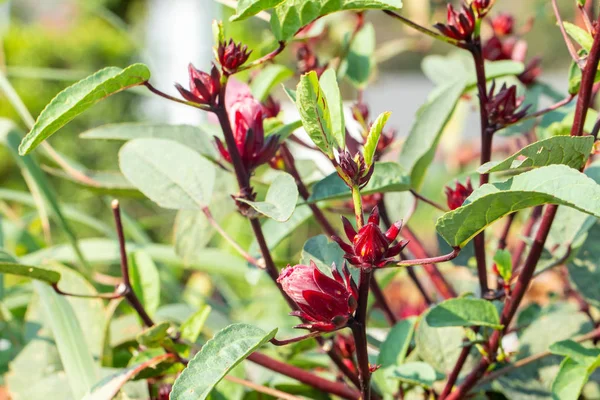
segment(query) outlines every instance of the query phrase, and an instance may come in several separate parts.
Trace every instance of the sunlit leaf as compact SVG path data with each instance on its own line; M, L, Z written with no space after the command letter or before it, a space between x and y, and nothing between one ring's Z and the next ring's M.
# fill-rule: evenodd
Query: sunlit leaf
M464 327L475 326L485 326L497 329L501 329L500 321L498 312L496 308L491 302L482 299L462 298L457 298L444 301L431 309L426 315L427 323L433 327L453 327L460 326Z
M291 216L295 208L298 197L298 190L294 178L290 175L286 173L281 173L272 183L268 190L264 201L249 201L245 199L236 199L249 205L257 211L262 214L277 221L283 222L288 220Z

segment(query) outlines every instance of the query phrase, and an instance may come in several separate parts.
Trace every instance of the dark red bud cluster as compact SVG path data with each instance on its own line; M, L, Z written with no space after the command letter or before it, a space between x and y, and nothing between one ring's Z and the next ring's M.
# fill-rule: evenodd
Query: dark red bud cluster
M248 59L252 51L249 51L247 46L237 43L230 39L229 42L220 42L217 51L218 59L224 73L227 74L235 73L239 67L243 65Z
M189 75L189 90L187 90L179 84L175 84L175 86L183 98L191 102L207 105L215 105L221 88L220 77L220 71L213 65L210 75L204 72L198 70L190 63L188 67Z
M497 130L507 125L514 124L524 117L531 105L521 108L525 96L517 97L517 87L514 85L508 87L505 83L496 94L495 92L495 81L492 85L488 94L488 100L486 106L490 126Z
M346 265L342 267L343 277L333 264L331 271L333 278L326 275L311 261L309 266L303 265L288 266L282 270L277 280L286 294L295 302L299 309L289 314L303 318L306 322L295 327L315 331L332 331L344 327L356 311L358 295L358 289L352 278Z
M490 10L493 4L493 0L473 0L471 4L474 11L478 18L483 18Z
M343 176L340 176L349 187L356 185L362 188L369 182L374 170L374 163L367 169L363 154L358 151L353 158L347 150L339 154L339 159L338 164L344 174L350 179L350 184L345 180Z
M344 258L353 265L362 268L370 269L376 267L382 267L395 261L394 259L408 243L408 241L403 240L394 245L392 244L400 232L402 225L401 221L395 222L384 234L378 225L380 220L378 207L375 207L372 212L366 224L357 232L347 218L341 217L346 235L350 243L346 243L340 238L336 236L331 237L341 248L345 253Z
M337 334L334 339L333 343L338 353L342 359L342 361L350 371L357 372L357 369L354 360L356 349L355 343L354 339L352 335Z
M281 103L276 100L270 95L269 95L266 100L262 103L264 116L266 118L272 118L277 117L281 110L281 105L279 104Z
M456 181L454 190L450 187L446 186L445 192L447 199L447 205L450 210L454 210L462 206L465 200L470 196L473 191L473 188L469 176L466 180L466 184L464 185Z
M452 5L448 3L447 10L447 20L446 24L440 23L435 24L434 27L440 31L440 33L449 38L461 41L470 41L474 32L476 23L476 16L472 6L463 5L459 11L456 11Z
M296 51L297 69L298 73L302 75L312 71L316 72L317 76L319 76L325 71L326 67L320 65L318 58L312 48L308 43L302 43L297 47Z

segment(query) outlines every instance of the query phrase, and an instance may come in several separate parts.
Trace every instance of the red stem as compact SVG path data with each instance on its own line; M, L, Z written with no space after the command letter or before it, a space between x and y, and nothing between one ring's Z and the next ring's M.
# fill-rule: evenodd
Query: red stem
M291 365L274 359L268 356L258 352L254 352L247 359L266 368L297 380L323 392L333 394L342 398L350 400L360 400L360 393L348 387L342 383L329 381L300 368Z
M435 264L431 263L423 264L423 267L435 287L442 297L445 299L456 297L457 295L452 286L448 283ZM420 259L431 259L428 255L425 249L418 238L417 238L406 225L402 230L402 236L409 241L407 247L410 252L416 257Z
M367 307L370 282L372 278L372 271L367 271L361 269L358 304L354 320L350 325L354 336L358 364L360 385L362 395L361 400L371 400L371 395L370 381L371 375L369 364L366 331Z

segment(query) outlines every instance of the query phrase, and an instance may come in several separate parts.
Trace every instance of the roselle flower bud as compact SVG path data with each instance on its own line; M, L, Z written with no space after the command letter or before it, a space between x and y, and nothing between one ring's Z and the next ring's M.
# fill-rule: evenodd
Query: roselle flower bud
M358 185L361 189L369 182L374 170L374 162L368 169L363 156L359 151L353 158L347 150L339 154L339 166L343 172L350 180L352 185ZM346 184L351 187L344 179L340 174L340 176Z
M524 100L523 96L517 98L516 94L517 90L515 85L508 87L504 83L499 91L495 94L495 81L491 87L488 96L486 107L490 124L494 129L498 129L504 126L518 122L521 119L525 116L530 105L527 106L519 110Z
M476 20L474 11L472 6L463 5L461 11L455 11L454 7L450 4L447 5L447 24L438 23L433 26L440 31L443 35L449 38L462 41L467 41L471 40L475 27Z
M501 13L496 16L490 19L490 23L494 33L494 35L500 37L510 35L514 32L514 20L513 16L507 13Z
M505 60L509 60L513 59L513 54L515 47L518 42L517 38L511 37L501 39L497 36L493 36L486 42L482 49L483 57L487 60L492 61Z
M490 11L491 7L493 4L492 0L473 0L471 4L474 11L478 18L482 18Z
M196 103L208 105L214 105L221 89L220 74L217 68L213 64L210 75L204 72L198 70L190 63L188 67L189 73L189 91L185 89L179 84L174 85L184 99Z
M354 357L356 349L355 342L353 336L349 335L337 334L334 339L333 343L338 353L342 359L342 361L350 371L356 372L356 366L354 362Z
M269 95L266 100L262 103L264 116L266 118L272 118L277 117L277 116L281 110L281 106L279 102L276 100L270 95Z
M228 42L220 42L217 51L218 60L224 71L226 73L230 74L236 72L238 68L244 64L248 59L251 53L246 45L242 46L242 43L235 43L231 38Z
M470 178L469 176L466 180L466 185L463 185L456 180L455 189L453 189L447 186L446 185L445 192L447 199L447 205L450 210L454 210L462 206L465 200L470 196L473 191L473 189Z
M296 303L300 310L289 313L305 320L306 322L295 327L315 331L332 331L344 327L355 311L357 306L358 290L346 266L343 267L343 278L333 264L331 278L320 271L311 260L310 266L302 265L288 266L282 270L277 280L286 294Z
M269 161L275 154L279 146L278 137L275 135L270 136L265 140L263 125L263 107L257 100L252 97L243 97L237 102L231 105L229 112L230 120L237 149L240 155L241 160L247 171L251 171L260 165ZM219 139L215 138L218 150L226 161L232 162L229 151Z
M318 58L310 45L306 43L303 43L298 46L296 51L297 69L299 74L305 74L311 71L315 71L318 77L324 72L326 68L320 65Z
M534 83L542 72L541 63L541 57L534 57L530 62L526 64L524 71L516 77L525 85L528 86Z
M337 236L332 236L332 238L341 248L345 253L344 258L354 265L358 267L369 269L375 267L382 267L389 263L394 262L394 259L408 243L408 241L403 240L394 245L391 245L400 232L402 225L401 221L396 222L388 229L386 233L382 232L379 226L379 214L378 207L375 206L367 222L357 233L347 218L342 217L343 224L346 235L351 243L347 243Z
M366 125L369 119L369 109L367 105L362 102L358 102L352 105L352 114L354 119L358 122Z

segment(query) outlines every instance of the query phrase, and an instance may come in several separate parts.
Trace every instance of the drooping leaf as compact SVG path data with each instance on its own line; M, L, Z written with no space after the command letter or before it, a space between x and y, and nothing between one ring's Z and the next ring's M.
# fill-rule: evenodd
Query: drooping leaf
M589 378L588 368L584 365L578 363L567 357L561 362L559 371L554 380L551 388L552 394L552 398L558 400L575 400L579 399L580 394L584 386L587 382Z
M103 379L92 388L91 391L86 394L83 400L111 400L116 396L125 383L132 379L142 371L149 368L153 368L162 362L176 358L171 354L160 354L150 359L120 371Z
M589 53L592 47L593 39L592 35L585 30L576 25L571 23L567 21L564 21L563 24L565 30L569 36L573 39L585 50Z
M385 112L380 114L372 125L369 131L364 147L363 152L365 161L367 168L371 166L374 161L375 154L381 133L385 125L391 114L390 112Z
M558 164L566 165L572 168L579 169L585 164L591 152L594 142L593 137L589 136L578 137L570 136L556 136L533 143L523 148L516 153L502 161L493 161L480 166L477 170L480 174L497 172L515 169L539 167Z
M364 88L368 83L373 71L375 64L374 56L376 44L375 31L373 24L367 22L355 36L351 44L346 59L342 61L340 69L340 74L347 78L354 86L360 89ZM347 34L346 40L349 40L351 34Z
M301 77L297 87L296 96L296 106L299 112L304 128L313 142L320 150L331 158L333 157L333 141L332 126L330 112L330 107L319 83L316 72L312 71L302 76Z
M465 80L458 80L437 88L430 96L425 104L421 106L417 112L416 119L402 148L399 159L400 164L410 173L412 188L419 189L429 165L432 161L443 130L450 118L466 86Z
M482 299L464 298L456 298L447 300L435 306L427 313L426 318L428 325L432 327L453 327L460 326L464 327L475 326L484 326L496 329L501 329L499 314L496 308L491 302Z
M33 285L35 290L40 297L42 306L47 317L47 322L51 328L68 381L74 398L82 398L93 386L97 379L97 370L92 355L84 338L85 336L69 303L65 298L55 293L51 287L44 283L34 281Z
M188 147L173 141L161 139L137 139L124 144L119 153L119 163L121 170L130 182L148 197L162 207L173 209L199 209L207 205L211 198L215 177L215 170L213 164Z
M45 282L51 284L57 283L60 279L60 274L54 271L22 264L0 260L0 273L21 276Z
M181 334L181 338L190 342L191 343L195 343L198 338L211 311L211 307L208 305L203 305L200 309L191 316L181 325L179 330Z
M438 376L433 367L424 362L409 362L395 367L392 373L391 377L408 384L422 386L429 389L438 378Z
M237 12L231 19L233 21L245 19L260 12L271 8L275 8L271 16L271 29L278 40L287 40L294 36L299 29L309 24L320 17L334 12L348 10L381 9L398 9L402 7L402 0L340 0L333 2L325 0L245 0L238 3Z
M274 337L277 329L268 333L254 326L240 323L231 325L219 332L209 341L200 350L189 363L187 367L175 381L171 394L171 398L181 400L201 400L205 399L226 374L254 351Z
M251 91L254 97L261 102L265 100L271 92L273 88L294 75L294 72L286 66L278 64L271 64L262 69L256 77L251 80L250 87Z
M261 214L280 222L285 222L290 218L295 208L298 197L298 190L294 178L290 175L286 173L281 173L272 183L268 190L264 201L250 201L238 198L237 200L249 205Z
M142 345L149 348L158 348L162 346L166 343L171 343L170 336L169 338L168 332L171 326L169 322L165 321L152 326L145 329L136 335L136 340Z
M134 64L124 69L113 67L105 68L65 89L54 98L39 115L32 129L23 140L19 148L19 153L23 155L27 154L63 126L101 100L111 95L134 86L141 85L150 78L150 72L146 65L140 64Z
M132 254L130 265L131 282L134 291L140 300L142 304L150 316L153 316L160 304L160 284L161 282L158 270L151 257L143 251L137 251Z
M564 205L595 216L600 217L600 186L593 180L577 170L561 165L553 165L532 170L516 176L505 181L484 185L474 191L462 207L442 215L436 223L436 228L439 234L452 246L463 246L477 234L490 224L508 214L526 208L546 204L555 204Z
M369 182L361 191L361 195L366 195L381 192L396 192L410 190L410 180L401 166L394 162L376 162L373 174ZM328 176L314 185L312 189L312 193L308 200L309 203L327 200L350 198L352 194L350 190L337 173L333 173Z
M148 123L144 122L140 123L120 123L101 126L87 131L79 136L84 139L91 139L112 140L127 141L137 139L166 139L178 142L197 151L199 153L212 160L219 158L218 154L213 142L210 134L199 127L190 125L179 125Z
M319 84L326 99L326 102L329 107L329 113L331 121L331 133L334 141L339 149L345 149L345 138L346 134L344 116L343 103L336 77L336 71L330 68L323 72L323 73L319 79Z

